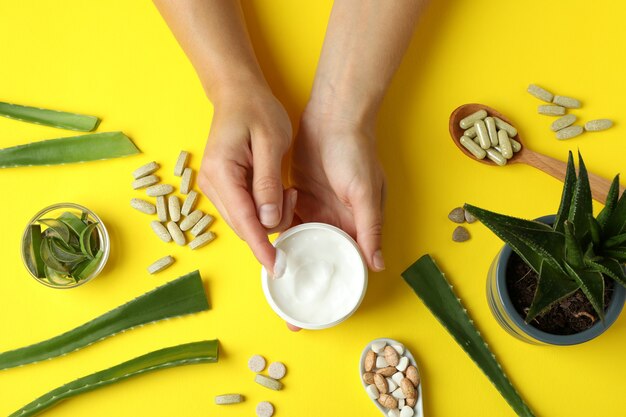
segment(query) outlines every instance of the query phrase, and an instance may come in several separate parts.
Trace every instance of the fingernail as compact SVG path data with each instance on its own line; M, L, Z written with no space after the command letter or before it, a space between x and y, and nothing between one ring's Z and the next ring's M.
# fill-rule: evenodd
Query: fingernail
M277 249L273 271L273 279L281 278L284 274L286 269L286 255L284 251L280 249Z
M381 250L379 250L374 253L373 260L373 264L375 268L377 271L381 271L385 269L385 264L383 256Z
M280 213L276 204L264 204L259 207L258 212L259 217L260 221L264 226L268 228L275 227L280 221Z

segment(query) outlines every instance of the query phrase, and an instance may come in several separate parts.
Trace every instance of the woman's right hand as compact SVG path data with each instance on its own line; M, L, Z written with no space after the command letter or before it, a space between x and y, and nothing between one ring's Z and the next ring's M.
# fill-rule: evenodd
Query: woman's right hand
M276 260L276 251L267 238L268 234L285 230L292 223L297 194L295 189L284 189L281 174L281 165L284 154L288 151L292 138L292 126L285 109L266 87L256 88L239 88L214 100L215 111L198 179L199 186L213 203L224 219L240 238L247 242L258 261L274 276L280 276L284 271L274 269Z

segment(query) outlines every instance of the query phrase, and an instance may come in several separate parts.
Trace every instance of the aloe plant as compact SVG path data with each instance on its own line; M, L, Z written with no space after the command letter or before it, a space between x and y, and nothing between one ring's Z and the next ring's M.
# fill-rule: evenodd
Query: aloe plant
M556 303L581 289L599 317L604 321L604 276L608 277L621 285L626 286L626 274L622 265L626 262L626 192L619 196L619 174L615 177L610 188L604 208L597 217L593 217L591 194L587 171L582 157L579 152L579 168L576 174L572 153L570 152L561 201L554 224L550 226L534 221L521 219L496 213L467 204L464 209L473 215L505 242L538 274L537 288L531 305L525 319L527 323L551 308Z
M161 320L208 310L209 306L204 290L201 277L198 271L194 271L155 289L99 317L65 333L42 342L14 350L0 353L0 370L36 362L60 356L77 350L123 331L139 326Z
M13 413L8 417L28 417L37 415L62 401L85 392L91 391L145 373L178 366L218 362L218 340L208 340L169 347L146 354L115 366L78 379L55 389L41 396Z
M424 255L401 274L404 279L461 347L489 379L517 414L521 417L534 417L533 413L520 396L506 375L469 317L459 298L455 294L451 286L430 255Z
M50 165L83 162L122 157L140 153L140 151L126 135L121 132L104 132L77 136L46 140L8 148L0 149L0 168L41 165Z
M0 116L26 122L64 129L80 131L92 131L99 125L99 119L94 116L85 115L52 110L14 104L4 102L0 102Z

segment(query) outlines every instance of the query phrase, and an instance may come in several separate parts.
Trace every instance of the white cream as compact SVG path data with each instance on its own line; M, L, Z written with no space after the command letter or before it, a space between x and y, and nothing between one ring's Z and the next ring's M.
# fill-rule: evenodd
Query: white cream
M270 304L279 315L292 324L307 328L322 328L334 325L348 317L354 312L360 303L365 291L367 279L367 270L355 242L344 232L332 226L318 223L308 223L291 228L277 239L274 245L285 253L286 268L282 277L274 280L264 275L264 288Z

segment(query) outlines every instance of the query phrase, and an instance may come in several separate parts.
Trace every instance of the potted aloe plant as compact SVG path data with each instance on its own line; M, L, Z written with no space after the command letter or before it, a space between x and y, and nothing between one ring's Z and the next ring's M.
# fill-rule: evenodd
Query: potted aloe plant
M531 221L499 214L467 204L465 208L506 243L494 261L488 274L487 291L489 304L496 319L508 332L527 342L560 345L572 345L590 340L604 332L619 316L626 296L626 192L619 196L619 174L613 181L604 207L597 217L593 216L590 185L584 162L579 153L579 173L577 176L571 151L558 214Z

